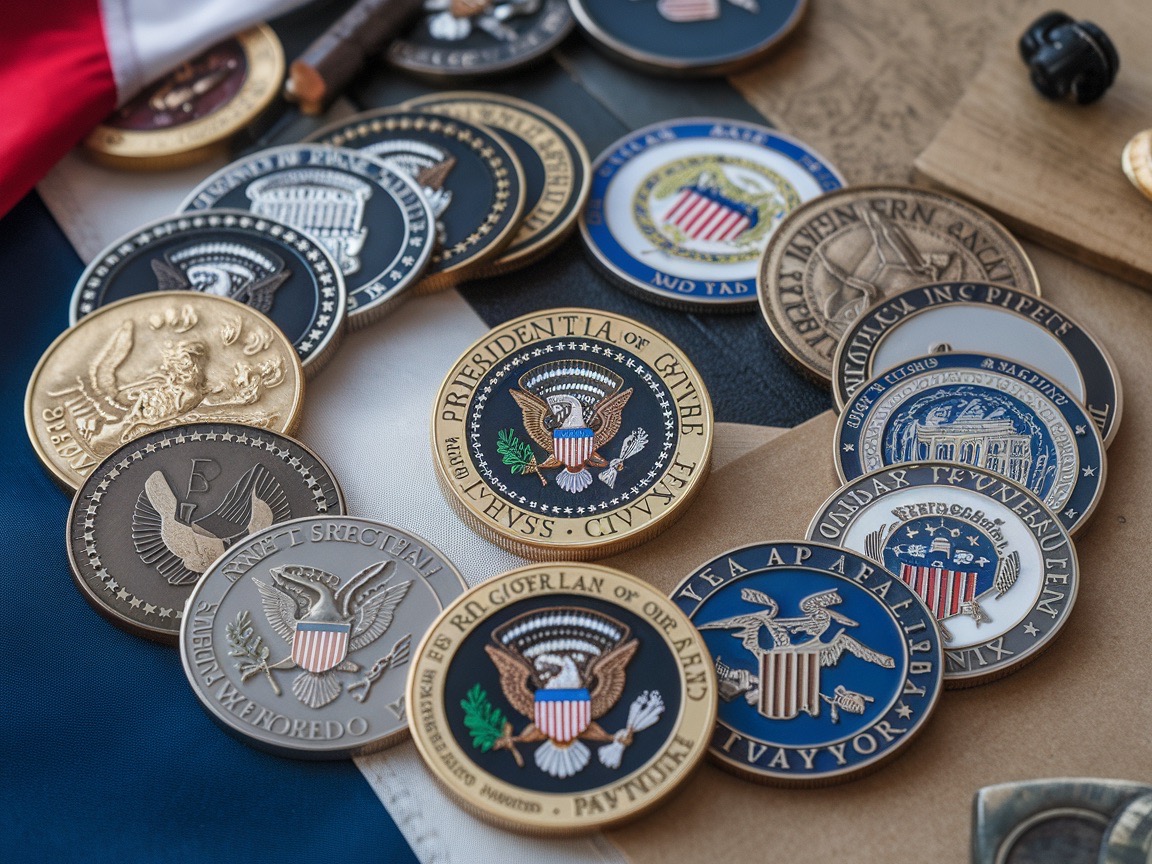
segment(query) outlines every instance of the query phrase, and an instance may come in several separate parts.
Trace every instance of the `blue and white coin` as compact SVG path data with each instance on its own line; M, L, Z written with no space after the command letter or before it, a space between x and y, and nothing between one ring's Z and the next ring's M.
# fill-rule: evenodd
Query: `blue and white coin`
M939 461L970 465L1000 474L1034 492L1051 509L1068 531L1074 533L1093 513L1103 489L1105 470L1104 444L1097 427L1085 408L1062 386L1033 369L1009 359L984 354L950 353L919 357L881 373L859 388L840 415L834 445L834 458L841 481L848 482L864 474L899 463Z
M701 566L672 592L671 597L704 636L716 670L721 700L708 754L720 765L754 781L783 785L824 785L858 777L899 754L929 720L942 688L943 646L931 612L910 587L859 553L822 543L785 540L736 548Z
M435 245L435 218L428 200L411 177L362 152L319 144L293 144L260 151L234 162L204 180L181 204L180 212L225 208L242 209L281 221L313 236L332 254L346 282L349 326L355 328L380 318L420 278L431 259Z
M662 122L633 132L603 152L594 164L591 193L580 220L582 238L593 259L616 283L648 300L695 311L737 309L756 304L758 264L770 237L789 212L827 192L841 188L845 182L837 170L804 143L765 127L730 119L686 118Z
M937 619L945 650L944 682L946 687L964 687L989 682L1016 670L1046 651L1067 621L1077 594L1079 573L1076 553L1068 531L1035 494L991 471L949 463L929 462L894 466L860 477L841 488L819 508L808 529L808 538L852 549L883 565L924 600Z

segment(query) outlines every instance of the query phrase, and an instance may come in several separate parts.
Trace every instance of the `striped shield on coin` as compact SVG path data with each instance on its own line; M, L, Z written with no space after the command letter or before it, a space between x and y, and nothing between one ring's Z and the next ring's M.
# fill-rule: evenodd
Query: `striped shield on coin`
M768 718L784 720L795 718L803 711L814 717L819 715L820 701L819 689L821 664L820 656L823 646L816 645L811 648L806 647L773 650L762 654L760 660L760 696L759 713Z
M942 619L959 613L964 603L972 601L975 595L978 574L974 572L965 572L948 569L938 565L928 566L919 566L903 563L899 575L900 579L925 601L937 619Z
M591 703L590 694L587 689L538 689L535 694L534 722L538 729L558 744L565 744L575 739L587 728L591 721Z
M295 663L307 671L319 674L335 667L344 659L347 653L351 623L336 623L297 621L292 646L292 658Z
M732 240L757 223L758 217L756 209L750 205L728 199L715 189L698 184L694 186L684 187L664 217L664 222L675 225L691 239L719 242Z
M593 450L594 433L591 428L559 428L554 430L553 435L555 457L572 471L578 471L584 467Z

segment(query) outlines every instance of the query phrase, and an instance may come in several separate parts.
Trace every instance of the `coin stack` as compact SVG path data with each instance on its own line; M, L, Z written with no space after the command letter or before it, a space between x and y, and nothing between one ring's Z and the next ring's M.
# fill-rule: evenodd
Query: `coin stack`
M46 351L27 386L26 426L44 466L75 494L66 533L74 579L87 600L116 626L179 647L190 685L208 713L232 735L282 755L327 759L371 752L411 734L430 771L469 809L501 826L537 833L574 833L618 824L650 810L683 784L705 756L750 781L809 787L861 776L902 752L936 711L943 689L991 682L1033 660L1056 639L1075 605L1079 569L1073 541L1103 494L1106 449L1121 422L1121 383L1103 345L1044 299L1032 263L1006 228L970 204L914 187L853 186L811 146L765 127L726 118L677 118L629 133L593 162L563 120L521 99L447 91L335 122L304 141L249 154L190 189L177 214L142 226L96 256L75 286L70 325ZM403 298L531 266L578 226L590 257L612 283L648 301L694 312L761 310L771 339L805 375L832 385L840 416L831 453L843 485L811 519L806 538L764 539L701 563L667 597L629 574L588 562L638 546L673 526L708 480L715 421L707 388L684 350L642 321L587 307L540 310L493 328L446 370L431 415L433 464L447 503L479 537L534 562L473 587L436 548L409 530L347 513L339 483L319 456L291 437L303 411L305 382L332 357L345 330L379 320ZM516 4L491 4L475 15L430 14L388 53L391 64L442 79L458 74L435 40L461 41L459 65L486 64L495 72L538 58L572 27L566 6L545 1L520 14ZM720 54L673 56L667 45L639 43L661 27L633 26L640 15L729 26L720 4L613 4L579 0L574 16L608 50L643 66L716 72L755 57L795 24L802 2ZM547 29L524 53L465 51L472 29L529 25ZM226 51L206 66L224 83L237 59ZM176 80L148 96L156 105L179 96ZM139 116L122 108L119 121L150 132Z

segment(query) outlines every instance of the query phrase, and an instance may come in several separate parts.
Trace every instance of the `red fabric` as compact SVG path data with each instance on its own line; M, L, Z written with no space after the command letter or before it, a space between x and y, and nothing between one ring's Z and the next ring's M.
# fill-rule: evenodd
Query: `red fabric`
M0 217L7 212L74 146L116 106L116 85L107 49L98 0L21 0L7 5L0 22Z

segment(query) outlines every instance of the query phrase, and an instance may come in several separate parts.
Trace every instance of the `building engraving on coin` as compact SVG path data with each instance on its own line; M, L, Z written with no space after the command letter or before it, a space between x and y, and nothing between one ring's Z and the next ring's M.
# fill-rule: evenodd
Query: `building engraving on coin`
M443 243L445 239L445 228L441 218L452 202L453 192L445 187L445 183L457 160L445 150L430 143L408 139L393 139L370 144L360 149L383 162L391 168L401 172L416 182L431 206L436 221L438 242Z
M412 647L443 608L465 589L462 577L435 549L416 536L373 520L335 516L310 516L276 525L236 545L209 570L189 600L180 642L185 671L204 707L225 729L266 750L308 758L334 758L371 752L399 740L408 726L405 674Z

